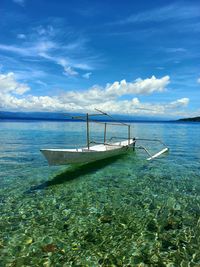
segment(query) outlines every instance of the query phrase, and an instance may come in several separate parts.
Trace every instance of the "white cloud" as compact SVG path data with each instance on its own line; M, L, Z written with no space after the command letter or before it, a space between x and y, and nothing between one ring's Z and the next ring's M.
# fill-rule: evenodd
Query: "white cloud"
M127 95L134 95L139 94L137 95L150 94L156 92L160 92L164 91L169 82L169 76L165 76L159 80L153 76L147 79L141 80L143 79L138 79L133 82L126 82L124 79L120 82L117 81L112 84L108 84L103 88L98 86L94 86L80 93L80 91L68 91L63 95L62 99L69 99L69 101L74 103L79 106L84 107L91 105L98 105L103 102L106 103L122 102L117 100L119 97Z
M175 103L177 103L184 106L186 102L184 99L175 101L171 103L162 105L162 104L141 103L137 97L132 97L132 95L138 94L138 95L157 92L162 92L169 82L169 78L168 76L158 79L154 77L147 79L138 79L133 82L127 82L123 80L120 82L115 82L112 84L107 84L104 88L96 86L84 91L70 91L58 96L35 96L27 93L30 89L28 85L17 81L14 73L0 74L0 108L7 110L48 111L78 111L82 112L95 110L93 108L98 108L115 113L128 114L165 114L165 111L170 109L175 108ZM126 100L120 100L120 97L126 95L129 94L129 98ZM37 83L44 84L37 80Z
M44 59L52 62L63 67L63 74L67 76L76 76L79 74L78 70L92 70L93 68L90 63L81 62L76 60L72 60L71 58L66 57L57 55L59 50L60 51L67 50L66 46L62 47L59 44L47 39L41 39L34 43L28 44L19 47L14 45L8 45L0 44L0 50L18 54L18 55L33 59L34 58L38 59L39 60ZM70 51L72 48L71 46ZM22 40L22 35L21 38Z
M35 53L39 55L42 53L44 53L52 50L53 49L59 48L58 47L58 45L54 42L47 40L41 40L43 41L38 41L32 49L34 49Z
M35 82L40 85L46 87L47 87L47 84L44 82L40 80L36 80Z
M197 83L200 83L200 78L198 78L197 81Z
M0 44L0 50L6 51L18 54L22 56L33 57L43 56L43 54L57 48L57 44L51 41L46 41L42 40L44 41L39 41L32 45L17 47L19 46L8 45Z
M127 82L123 80L120 82L115 82L112 84L107 84L104 88L96 86L84 91L69 91L61 95L55 96L36 96L26 93L31 90L27 84L17 81L16 75L11 72L6 74L0 74L0 108L4 110L13 110L17 111L21 110L26 111L80 111L78 112L92 111L97 108L114 113L122 114L145 115L179 115L184 114L184 108L188 106L189 100L188 98L183 98L167 103L159 103L155 104L149 103L142 103L138 97L133 96L138 95L163 91L169 82L169 78L168 76L158 79L154 77L147 79L138 79L133 82ZM47 85L39 80L35 82L46 87ZM126 95L129 94L128 99L122 100L119 98Z
M89 72L82 75L82 77L86 79L89 79L92 74L93 73Z
M72 68L73 67L67 66L63 68L65 69L64 70L63 74L67 76L77 76L78 74L79 73Z
M82 70L87 70L85 71L89 70L93 70L93 68L90 64L86 63L78 63L71 61L71 63L75 69L76 68Z
M91 70L92 68L87 64L79 63L75 63L70 60L63 57L55 56L51 56L48 54L44 52L39 53L39 54L41 57L53 62L63 67L64 71L63 74L69 76L75 76L79 74L75 69L87 70Z
M10 45L8 45L0 44L0 50L11 52L19 54L25 56L31 55L30 52L30 48L25 49L23 48Z
M25 0L13 0L13 2L22 6L26 5L25 4Z
M59 65L61 65L64 69L64 70L63 74L67 76L74 76L78 75L78 72L74 70L66 60L62 58L58 59L60 58L50 58L54 61Z
M167 51L165 52L173 53L182 52L186 52L187 50L187 49L179 47L177 48L168 48L164 49Z
M29 78L29 80L34 80L43 78L48 75L47 74L47 73L42 70L38 70L30 67L31 68L22 69L24 70L19 70L15 72L15 78L18 80L26 80L28 76Z
M26 35L21 33L19 34L17 34L17 38L20 39L26 39Z
M41 36L54 36L55 32L54 27L52 25L48 25L45 27L41 25L40 26L36 28L37 33Z
M181 5L178 3L175 3L161 7L147 10L137 14L134 14L115 23L113 24L123 24L136 23L151 22L155 22L172 21L181 20L192 19L196 17L200 17L199 8L198 6L192 5Z
M178 108L187 107L189 103L189 98L182 98L180 99L179 99L170 103L169 106L169 108L176 108L174 109Z
M170 78L169 76L165 76L160 79L158 79L154 76L151 77L143 80L139 78L133 82L126 82L126 80L122 80L121 82L114 82L112 85L108 84L106 87L106 92L111 95L113 94L118 96L126 94L150 94L156 92L160 92L164 91L166 87L169 83L170 82Z
M0 74L0 94L14 93L15 94L22 95L26 92L30 90L30 87L27 85L23 83L20 83L16 81L14 73L11 72L7 74Z

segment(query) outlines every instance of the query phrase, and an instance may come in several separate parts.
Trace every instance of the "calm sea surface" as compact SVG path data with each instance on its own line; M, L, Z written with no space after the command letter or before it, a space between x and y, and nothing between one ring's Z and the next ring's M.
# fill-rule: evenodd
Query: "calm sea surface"
M180 266L200 266L200 124L186 123L132 123L132 132L134 136L145 138L160 138L169 146L170 150L169 154L150 162L145 160L147 156L143 151L131 152L123 157L80 166L49 167L45 159L40 152L40 148L68 148L85 144L85 124L77 122L0 122L0 266L104 266L165 266L169 267ZM108 129L110 136L125 136L125 129L112 126ZM102 140L102 127L93 125L91 136L97 140ZM162 148L152 143L144 145L151 151L156 152Z

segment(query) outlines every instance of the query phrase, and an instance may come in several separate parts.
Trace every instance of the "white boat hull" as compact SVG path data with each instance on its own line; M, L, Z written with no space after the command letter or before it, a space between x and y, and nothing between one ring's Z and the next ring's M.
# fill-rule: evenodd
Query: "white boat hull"
M127 140L120 142L113 143L107 144L102 144L91 146L89 150L87 149L89 148L69 149L41 149L41 151L47 160L50 166L51 165L65 165L70 164L87 163L96 161L126 153L134 146L135 142L135 141L131 139L132 140Z

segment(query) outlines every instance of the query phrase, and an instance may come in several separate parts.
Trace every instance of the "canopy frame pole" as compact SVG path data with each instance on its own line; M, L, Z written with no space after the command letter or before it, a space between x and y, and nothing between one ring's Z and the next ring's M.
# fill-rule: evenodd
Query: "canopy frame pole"
M106 139L107 127L107 123L105 123L104 130L104 145L106 143Z
M130 125L128 125L128 145L130 145Z
M90 148L90 142L89 138L90 140L89 131L89 115L87 112L86 116L87 130L87 143L88 151Z

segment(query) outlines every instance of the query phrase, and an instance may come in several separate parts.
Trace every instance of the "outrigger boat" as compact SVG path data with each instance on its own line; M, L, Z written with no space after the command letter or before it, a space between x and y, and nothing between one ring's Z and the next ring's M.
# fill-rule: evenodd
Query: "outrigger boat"
M147 139L131 138L130 128L132 127L128 124L121 122L116 122L113 117L104 112L100 110L96 109L100 113L96 114L88 114L88 113L84 116L76 116L70 117L73 119L86 121L87 129L87 146L82 148L64 149L42 149L40 150L47 160L50 165L58 165L77 164L88 163L124 154L136 148L144 150L149 156L146 160L151 160L155 158L168 151L168 148L166 147L157 153L153 155L143 146L136 146L136 141L150 141L159 142L164 145L160 140L156 139ZM100 143L90 140L90 122L104 124L104 142ZM107 125L124 126L128 128L127 137L112 137L107 141ZM98 116L103 115L107 116L113 120L104 122L99 120L91 120L90 117ZM121 140L116 142L112 142L115 139Z

